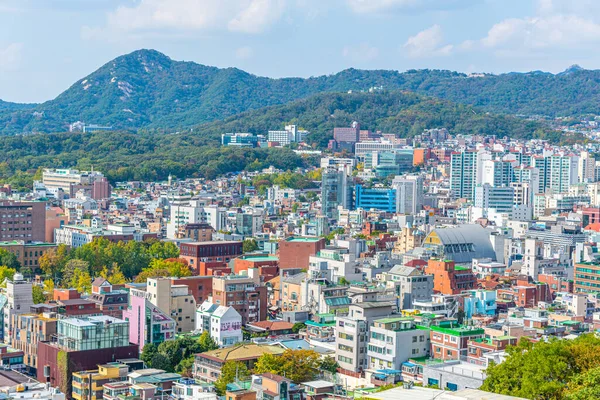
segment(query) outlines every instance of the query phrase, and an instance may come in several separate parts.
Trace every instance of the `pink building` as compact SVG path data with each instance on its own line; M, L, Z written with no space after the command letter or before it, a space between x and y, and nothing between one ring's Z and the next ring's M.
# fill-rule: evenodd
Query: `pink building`
M130 342L138 345L141 352L145 344L150 343L159 344L167 340L175 339L176 322L165 313L147 299L148 293L144 291L136 289L130 289L129 304L127 309L123 311L123 319L129 321L129 330Z

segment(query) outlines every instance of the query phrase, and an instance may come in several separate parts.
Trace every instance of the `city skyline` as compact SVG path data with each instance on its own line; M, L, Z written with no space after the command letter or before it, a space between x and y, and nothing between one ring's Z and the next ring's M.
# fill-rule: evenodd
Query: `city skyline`
M72 0L0 0L0 100L19 102L42 102L54 98L75 82L117 56L142 48L156 49L175 59L222 67L236 67L257 75L273 77L299 76L304 77L335 73L347 68L408 70L425 68L475 72L503 73L541 70L557 73L576 63L590 69L599 68L600 60L593 52L585 51L600 40L600 22L595 16L600 6L589 0L566 1L562 0L501 1L497 0L426 0L334 0L327 2L308 0L254 0L232 1L194 0L95 0L83 2Z

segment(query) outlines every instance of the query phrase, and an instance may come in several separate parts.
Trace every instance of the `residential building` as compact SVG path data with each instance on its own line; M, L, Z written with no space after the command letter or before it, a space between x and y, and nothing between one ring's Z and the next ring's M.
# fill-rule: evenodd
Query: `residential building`
M473 200L475 193L475 187L477 183L478 153L475 151L464 151L460 152L455 152L451 154L450 175L450 187L452 198L464 198L468 200Z
M456 266L454 261L446 260L430 259L425 269L425 273L433 276L434 290L439 293L447 295L451 295L458 294L464 291L474 289L476 284L476 278L470 268L460 266Z
M425 274L419 269L402 265L395 265L389 272L384 273L386 281L386 286L393 289L395 295L397 300L397 308L400 310L413 308L413 301L425 301L430 299L434 288L434 276Z
M202 333L206 330L219 346L227 347L243 341L242 326L242 317L233 307L214 304L208 301L206 301L197 308L196 325L195 330Z
M485 334L484 329L457 325L451 322L447 323L442 323L438 326L434 325L429 327L430 331L431 349L430 355L434 358L445 360L457 360L468 357L468 343L472 340L483 338Z
M193 370L193 377L198 380L205 382L214 383L220 376L223 365L229 361L238 361L244 363L251 370L256 362L263 354L270 354L276 356L282 355L285 350L281 346L265 345L260 345L252 343L244 343L198 354L196 355Z
M32 283L24 280L23 274L17 273L10 279L6 279L6 289L5 294L6 302L3 308L3 328L2 332L4 341L7 345L11 343L11 334L14 329L13 325L15 316L27 313L29 313L32 305L33 307Z
M365 302L361 303L350 304L348 315L336 317L336 336L335 340L336 350L336 359L341 369L355 373L361 373L369 368L367 354L367 346L369 335L369 329L373 321L379 318L390 315L393 309L393 303L387 302Z
M129 366L116 362L98 365L97 369L73 372L72 391L72 398L76 400L98 400L103 399L104 384L109 383L113 383L126 380L129 370Z
M428 356L430 349L430 338L429 329L417 326L412 318L396 316L373 320L373 324L370 328L367 349L368 363L368 367L371 371L384 370L402 370L402 364L412 358L419 358Z
M242 317L242 323L245 324L266 319L268 305L267 298L267 287L259 284L254 278L240 275L227 275L213 278L213 302L218 305L233 307Z
M38 368L38 344L41 342L50 341L53 336L57 334L57 319L55 313L45 313L41 314L27 313L13 316L12 332L10 336L10 345L14 348L23 351L23 361L27 372L35 376Z
M187 285L181 284L173 284L171 278L148 278L146 288L151 303L158 307L176 322L176 329L178 333L185 333L193 331L196 326L196 302Z

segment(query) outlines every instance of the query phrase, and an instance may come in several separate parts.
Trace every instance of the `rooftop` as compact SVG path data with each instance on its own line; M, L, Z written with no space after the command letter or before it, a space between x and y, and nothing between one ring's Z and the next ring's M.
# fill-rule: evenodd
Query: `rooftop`
M285 240L287 242L309 242L314 243L312 242L317 242L321 239L317 237L292 237Z

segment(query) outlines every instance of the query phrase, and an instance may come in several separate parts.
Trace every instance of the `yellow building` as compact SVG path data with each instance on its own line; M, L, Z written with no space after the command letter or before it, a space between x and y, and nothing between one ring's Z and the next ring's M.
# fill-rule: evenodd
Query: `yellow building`
M96 400L103 399L103 385L110 382L125 381L130 368L126 365L115 362L99 365L97 370L81 371L73 373L72 388L72 398L78 400Z
M404 254L422 245L424 238L424 234L416 228L414 228L408 223L402 230L394 247L393 252L397 254Z

